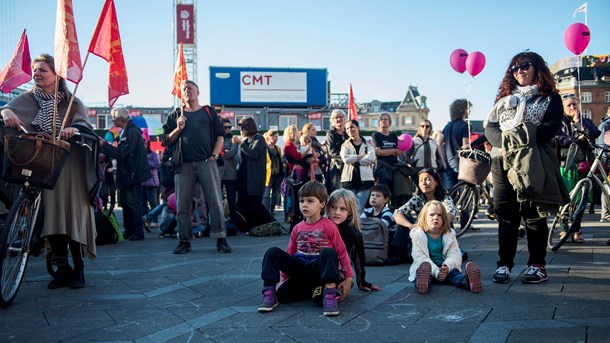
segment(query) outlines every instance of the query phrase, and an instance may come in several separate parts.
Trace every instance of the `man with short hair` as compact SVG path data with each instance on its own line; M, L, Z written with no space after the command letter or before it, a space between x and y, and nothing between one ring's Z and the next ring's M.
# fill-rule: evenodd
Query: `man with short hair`
M123 236L133 241L142 240L145 238L142 220L144 213L142 195L144 191L142 183L151 178L151 173L142 132L133 122L128 112L125 108L112 108L111 115L114 125L121 128L121 132L118 138L117 148L105 141L102 147L102 153L110 157L117 159L117 171L116 182L119 189L119 202L123 209L123 218L125 231Z
M173 253L178 254L183 254L191 251L192 227L191 217L194 188L197 182L207 203L209 214L210 238L217 238L217 251L228 254L232 250L226 240L226 231L222 204L221 183L218 170L217 160L222 158L220 154L224 143L224 133L218 116L213 107L200 105L198 98L199 94L199 89L196 83L190 80L185 80L181 84L183 108L177 109L170 114L163 128L163 146L175 147L175 151L172 157L172 164L175 170L175 184L177 204L177 219L180 241Z
M450 106L450 116L451 120L444 128L438 139L439 145L444 156L445 168L442 172L443 182L444 187L448 192L458 182L458 169L459 159L458 152L461 147L469 144L469 131L468 124L464 119L468 117L471 103L465 99L456 99Z

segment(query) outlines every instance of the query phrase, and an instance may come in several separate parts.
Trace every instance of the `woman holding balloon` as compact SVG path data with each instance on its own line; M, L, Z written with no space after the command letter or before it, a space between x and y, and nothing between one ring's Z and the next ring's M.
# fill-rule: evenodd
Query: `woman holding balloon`
M552 147L552 140L561 127L563 115L562 102L555 85L555 81L546 63L540 55L527 51L518 54L512 58L498 90L495 103L488 117L485 134L492 146L492 174L493 178L495 210L499 225L498 229L499 259L493 281L497 283L509 283L516 253L520 221L523 217L526 227L529 258L527 263L528 267L522 279L522 283L540 283L549 279L545 268L546 249L548 230L546 215L541 209L557 208L566 199L567 191L559 173L559 163ZM523 192L518 193L516 189L521 189L519 182L510 182L504 164L512 163L511 167L525 162L532 163L543 162L543 170L526 170L527 176L538 176L540 171L545 179L542 192L536 194L544 195L523 200ZM536 156L514 155L515 149L509 149L509 143L518 135L536 138L532 141L525 138L527 145L541 152ZM558 202L550 205L549 199Z

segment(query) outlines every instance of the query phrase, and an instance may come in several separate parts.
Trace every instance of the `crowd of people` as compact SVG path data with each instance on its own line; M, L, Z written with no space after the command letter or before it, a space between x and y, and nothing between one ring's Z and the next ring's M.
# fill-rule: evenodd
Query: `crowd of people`
M261 134L253 117L239 120L239 135L234 135L231 121L220 117L212 106L200 105L198 85L190 80L182 82L182 106L171 113L163 127L162 142L166 150L162 154L152 151L125 108L113 108L111 115L114 125L122 130L114 143L99 138L104 203L115 204L114 193L118 189L118 203L123 209L124 237L136 242L145 238L144 231L161 225L168 212L174 212L177 243L174 254L190 253L194 234L193 213L204 221L221 254L233 251L227 240L227 226L239 226L245 231L277 224L273 213L283 203L286 221L290 223L290 239L286 250L275 247L268 250L262 262L263 298L258 311L270 312L279 304L313 297L327 315L339 315L337 301L351 293L354 264L357 288L368 292L382 289L366 279L363 236L360 229L360 218L378 218L390 228L388 264L410 263L409 280L415 282L417 293L426 294L432 283L447 283L478 293L482 289L480 268L472 261L460 268L465 257L450 226L458 212L448 192L458 181L459 150L472 144L467 120L472 105L465 99L456 99L449 108L450 122L436 133L430 120L421 120L409 151L398 149L398 136L392 132L392 114L380 113L377 130L369 140L362 136L358 120L348 119L344 110L334 109L329 117L332 125L323 142L318 142L314 123L283 128L284 147L277 146L280 132L271 129ZM521 52L512 58L498 90L496 101L486 121L485 135L477 141L489 141L495 217L498 222L498 260L493 282L509 283L515 260L520 224L524 220L529 258L522 283L539 283L548 280L546 269L547 214L568 201L568 193L559 166L571 144L577 146L577 163L586 161L592 153L583 135L593 141L610 128L606 120L598 128L579 112L578 97L572 94L560 96L546 62L535 52ZM78 145L73 145L55 189L43 191L44 217L43 234L58 271L48 288L85 286L83 257L95 258L95 221L87 187L83 181L85 172ZM92 130L83 105L78 99L67 114L70 93L61 77L56 97L53 57L43 54L32 61L35 87L2 107L2 119L7 129L52 132L57 129L67 141L80 131ZM519 182L534 184L541 179L544 189L532 195ZM510 168L537 163L546 166L535 172ZM608 203L602 203L602 221L610 221ZM59 117L53 122L53 103L57 96ZM570 240L576 243L585 242L579 231ZM523 176L516 181L508 175L514 172ZM62 129L61 122L67 115L69 124ZM72 257L72 267L68 261L68 249Z

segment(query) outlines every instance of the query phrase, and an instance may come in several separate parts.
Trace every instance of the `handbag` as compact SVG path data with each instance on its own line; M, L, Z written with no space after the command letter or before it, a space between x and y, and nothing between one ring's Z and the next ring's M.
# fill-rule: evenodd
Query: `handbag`
M485 180L491 169L491 157L489 153L473 149L468 149L458 151L459 159L458 179L471 184L480 184Z
M64 164L69 154L70 144L62 140L54 140L51 135L41 132L34 133L25 133L18 136L8 134L5 138L5 153L2 171L2 178L6 181L19 184L31 185L36 187L48 189L53 189L58 179Z

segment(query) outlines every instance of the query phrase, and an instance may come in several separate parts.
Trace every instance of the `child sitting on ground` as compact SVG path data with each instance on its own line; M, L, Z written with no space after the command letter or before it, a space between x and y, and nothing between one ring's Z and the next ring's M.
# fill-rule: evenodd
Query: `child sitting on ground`
M278 301L282 303L288 303L311 298L317 287L323 286L323 314L327 316L335 316L339 314L336 296L339 290L337 285L341 282L342 300L348 295L351 288L353 275L348 254L343 241L336 226L330 219L321 217L321 213L327 202L328 196L325 186L317 181L309 181L302 186L298 193L299 204L304 220L293 228L286 251L273 247L267 250L263 259L261 277L263 281L263 299L258 308L258 312L270 312L278 305ZM284 281L276 288L281 276Z
M360 290L367 291L378 291L382 289L378 286L366 281L365 262L365 254L363 238L360 228L360 221L357 212L356 198L353 192L345 189L337 189L330 194L327 207L328 218L337 225L342 239L346 247L349 256L354 265L356 276L357 285Z
M432 281L451 284L457 287L467 289L474 293L479 293L482 289L480 268L473 262L468 262L465 267L466 273L461 272L462 258L455 233L449 226L449 219L445 207L440 201L432 200L425 204L418 218L417 226L409 231L413 243L412 254L414 261L410 269L409 281L416 281L416 289L419 294L427 294Z
M386 225L391 236L395 230L395 222L392 211L387 205L390 201L391 193L390 189L385 184L378 183L373 186L370 191L369 202L370 208L365 208L360 218L375 217L381 219Z

